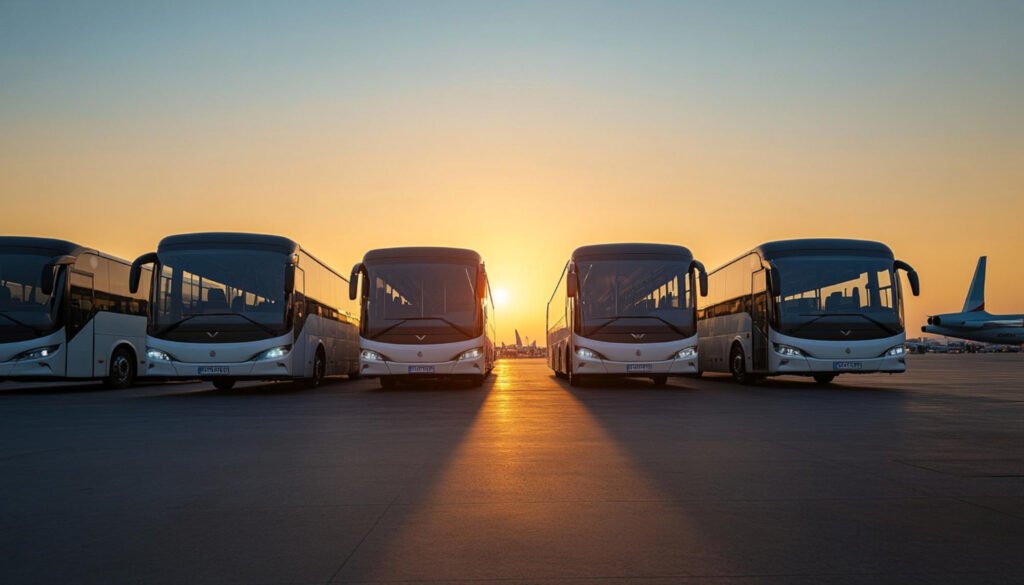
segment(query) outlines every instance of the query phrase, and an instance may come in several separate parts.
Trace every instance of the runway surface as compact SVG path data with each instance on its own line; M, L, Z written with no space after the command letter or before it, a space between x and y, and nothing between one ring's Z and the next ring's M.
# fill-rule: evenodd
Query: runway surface
M310 391L283 384L247 384L225 393L205 384L167 384L110 392L91 385L0 385L0 580L4 583L98 583L320 584L333 582L688 583L1024 583L1024 355L934 355L912 357L907 375L843 377L832 388L790 378L745 388L719 376L674 380L660 389L643 380L618 380L602 386L570 388L536 360L502 361L483 389L438 386L381 390L374 380L338 381Z

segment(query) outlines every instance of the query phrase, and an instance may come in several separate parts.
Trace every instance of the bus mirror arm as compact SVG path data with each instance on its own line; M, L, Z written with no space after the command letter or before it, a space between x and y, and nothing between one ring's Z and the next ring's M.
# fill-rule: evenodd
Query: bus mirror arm
M894 264L895 269L906 271L913 296L920 296L920 285L918 273L910 265L903 261L897 260Z
M354 265L350 274L349 285L349 296L350 300L357 300L359 289L358 287L359 275L363 270L363 263L358 263Z
M44 266L41 277L40 289L43 294L48 295L52 294L55 281L55 268L66 265L73 265L76 260L75 256L66 255L58 258Z
M129 276L129 290L131 294L136 294L139 288L142 266L156 263L158 259L156 252L151 252L138 257L131 265Z
M706 297L708 293L708 276L704 264L697 260L693 260L691 264L691 269L695 269L697 272L699 287L699 293L701 297Z

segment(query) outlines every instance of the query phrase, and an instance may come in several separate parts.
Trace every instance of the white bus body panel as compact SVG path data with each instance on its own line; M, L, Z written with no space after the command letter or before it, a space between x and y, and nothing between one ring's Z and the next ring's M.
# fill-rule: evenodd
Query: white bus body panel
M62 377L66 375L67 348L65 342L65 330L61 328L46 336L15 342L0 344L0 379L8 377ZM57 350L47 357L34 360L27 360L11 361L15 356L26 351L49 346L58 346Z
M698 342L696 334L685 339L656 343L634 344L599 341L572 334L573 348L584 347L595 351L608 359L583 359L573 351L573 373L583 375L597 374L643 376L654 374L680 375L697 373L698 364L697 356L681 359L673 359L674 354L687 347L696 347ZM642 371L630 371L629 365L650 364L650 368Z
M361 373L366 376L385 376L408 375L410 366L433 366L435 375L482 375L488 372L494 365L488 361L492 352L485 334L473 339L449 343L415 345L409 344L391 344L361 338L360 342L362 349L375 351L387 357L388 361L382 361L361 359ZM457 360L458 354L479 347L482 351L482 356L472 360Z
M881 357L888 349L905 343L905 332L889 337L880 339L848 341L807 339L787 336L772 330L770 334L769 363L770 371L775 374L828 373L897 373L906 371L905 356ZM804 351L809 356L799 357L784 357L774 351L774 343L787 345ZM849 366L843 367L844 363L858 365L854 368Z
M147 320L144 316L107 312L100 312L90 321L94 324L93 337L93 367L92 376L97 377L107 376L109 372L109 361L115 349L123 345L131 348L136 358L136 364L140 364L145 357L146 329ZM144 368L140 366L135 369L141 372ZM83 330L76 338L84 334Z

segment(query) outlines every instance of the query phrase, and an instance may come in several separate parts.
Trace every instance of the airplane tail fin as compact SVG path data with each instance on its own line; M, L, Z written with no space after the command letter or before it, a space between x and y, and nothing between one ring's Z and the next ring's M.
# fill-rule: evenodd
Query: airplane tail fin
M977 265L963 309L963 312L985 311L985 284L987 256L981 256L978 261Z
M522 342L518 329L515 329L515 334L516 346L522 346Z

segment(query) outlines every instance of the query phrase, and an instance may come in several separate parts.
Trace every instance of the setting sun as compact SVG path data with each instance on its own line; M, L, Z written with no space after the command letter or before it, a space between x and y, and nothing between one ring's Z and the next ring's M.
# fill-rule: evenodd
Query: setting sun
M492 296L496 307L503 307L507 305L509 300L509 296L507 291L502 288L496 288L492 290Z

